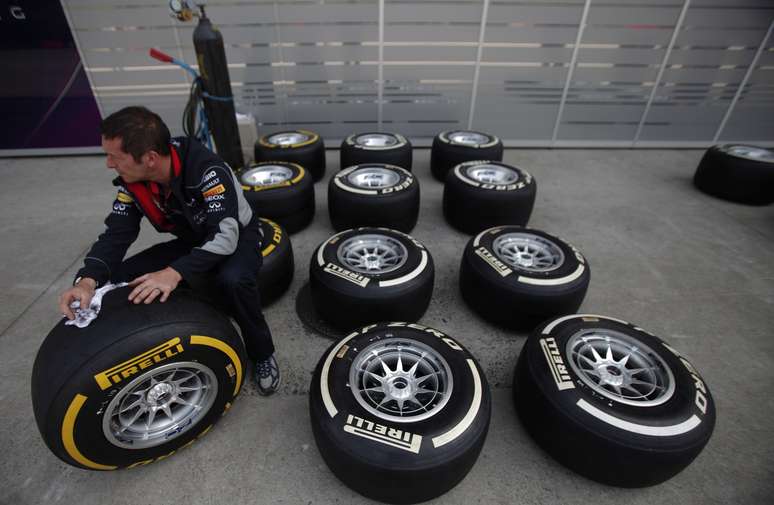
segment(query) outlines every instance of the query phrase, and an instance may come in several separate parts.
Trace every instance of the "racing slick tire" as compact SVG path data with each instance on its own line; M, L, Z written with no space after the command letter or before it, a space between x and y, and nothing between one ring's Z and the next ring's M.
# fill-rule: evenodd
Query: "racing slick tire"
M352 134L343 141L340 148L340 169L345 169L355 165L375 163L393 165L400 167L410 172L412 168L412 146L409 140L402 135L395 133L367 132L369 133Z
M491 399L488 384L483 371L468 351L454 339L437 330L420 325L405 323L381 323L357 330L331 346L321 358L314 373L310 390L310 415L313 433L321 455L333 473L345 484L366 497L390 503L410 504L425 501L443 494L459 483L474 465L486 438L491 414Z
M365 227L345 231L335 234L320 245L313 253L310 264L310 286L313 304L319 315L337 328L345 330L371 323L397 320L415 322L424 314L430 302L434 281L434 267L432 258L426 247L410 236L398 231L384 228Z
M470 161L459 164L447 173L443 194L443 213L448 223L464 233L473 234L496 225L518 225L525 226L528 222L532 212L536 195L536 183L532 175L522 169L496 161Z
M774 151L769 149L747 145L733 144L713 146L706 151L696 170L693 180L695 186L702 191L710 195L730 201L752 205L766 205L774 202Z
M255 213L279 224L289 233L295 233L308 226L314 217L315 209L315 196L313 183L307 171L300 165L295 163L279 161L255 163L238 173L238 177L246 199Z
M576 312L583 301L590 281L590 271L588 263L582 254L572 245L554 236L539 230L514 226L501 226L485 230L469 240L464 250L460 270L460 288L464 301L483 318L493 323L512 328L529 328L549 317Z
M230 407L242 386L246 360L243 344L227 317L183 288L175 290L166 302L136 305L126 300L132 287L122 287L104 294L99 316L84 328L66 325L64 319L52 329L40 347L32 370L31 391L34 415L43 440L54 454L68 464L89 470L111 470L134 467L163 459L188 446L208 432L212 426Z
M323 178L326 167L325 147L321 137L316 133L305 130L292 130L272 133L262 136L257 140L254 146L254 156L255 162L274 161L284 161L298 164L311 173L314 183Z
M411 231L416 224L419 212L420 194L419 183L410 172L397 166L373 163L367 163L350 167L335 174L330 180L328 190L328 208L332 225L337 231L360 226L379 226L398 230L406 233Z
M260 217L260 224L263 237L261 244L262 264L257 281L261 302L265 306L277 300L289 288L294 272L294 259L291 241L287 233L276 222Z
M713 431L716 414L714 402L707 386L693 365L661 339L627 322L610 317L593 315L569 315L544 323L529 336L516 363L514 381L514 398L517 411L527 431L541 447L562 464L588 478L607 484L625 487L641 487L657 484L671 478L690 464L706 445Z
M501 161L503 156L503 145L500 139L493 135L476 131L455 130L441 132L434 138L431 149L431 172L437 180L444 182L447 172L460 163L468 161L483 160Z

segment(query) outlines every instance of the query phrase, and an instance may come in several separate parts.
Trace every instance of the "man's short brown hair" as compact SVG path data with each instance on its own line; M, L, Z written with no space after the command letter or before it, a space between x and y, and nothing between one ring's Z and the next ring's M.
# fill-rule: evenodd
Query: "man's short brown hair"
M142 106L130 106L117 111L101 121L100 132L103 137L107 139L121 138L123 151L131 155L138 164L141 160L143 154L151 150L155 151L162 155L169 155L169 144L171 136L168 128L162 120L159 115Z

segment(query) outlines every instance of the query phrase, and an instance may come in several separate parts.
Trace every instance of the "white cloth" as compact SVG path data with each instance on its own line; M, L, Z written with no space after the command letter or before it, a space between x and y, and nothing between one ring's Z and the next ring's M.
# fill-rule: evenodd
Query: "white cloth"
M86 309L81 309L79 299L70 304L71 309L75 309L75 319L66 321L64 325L74 325L79 328L83 328L89 325L98 315L101 308L101 301L103 296L110 291L128 285L128 283L125 282L116 284L109 283L96 290L88 308Z

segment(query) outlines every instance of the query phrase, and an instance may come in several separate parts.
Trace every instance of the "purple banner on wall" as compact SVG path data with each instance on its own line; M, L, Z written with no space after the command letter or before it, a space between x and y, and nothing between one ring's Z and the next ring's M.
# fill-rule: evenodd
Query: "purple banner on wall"
M44 0L14 1L0 0L0 51L4 75L0 80L0 150L33 150L100 146L99 130L100 114L61 4L58 0Z

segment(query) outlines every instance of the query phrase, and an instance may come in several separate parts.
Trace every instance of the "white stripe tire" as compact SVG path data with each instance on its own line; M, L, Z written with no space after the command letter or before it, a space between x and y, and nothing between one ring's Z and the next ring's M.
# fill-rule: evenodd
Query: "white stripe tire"
M315 210L315 195L313 183L308 171L299 164L281 161L271 161L252 164L238 173L238 177L246 199L255 213L259 216L267 218L281 225L287 232L292 234L304 228L310 224L314 216Z
M500 226L483 231L469 241L464 250L460 271L460 287L463 298L471 308L486 320L506 327L519 328L530 328L548 317L576 312L583 301L590 281L590 271L588 263L582 254L573 246L559 238L539 230L515 226Z
M254 146L254 158L255 162L274 161L285 161L299 164L310 173L314 182L321 180L325 174L326 166L325 146L321 137L316 133L306 130L290 130L277 132L262 136L257 140Z
M532 175L520 168L496 161L475 160L459 164L447 173L443 194L443 212L448 224L465 233L473 234L496 225L527 225L532 212L536 195L536 183Z
M265 306L277 300L282 294L286 292L292 280L294 272L294 259L291 241L287 233L280 225L268 219L260 218L260 223L262 234L260 248L262 256L262 265L258 275L257 283L261 300L261 304Z
M503 156L503 145L501 140L496 136L480 132L461 130L453 130L439 133L433 140L431 151L431 172L437 180L444 182L447 172L457 165L463 162L477 160L488 160L501 161Z
M626 487L639 487L657 484L674 476L691 463L706 445L713 431L716 415L714 402L706 384L690 362L658 338L624 321L597 315L571 315L547 322L536 329L529 337L519 357L514 376L514 397L518 414L527 430L540 446L561 463L584 476L603 483Z
M459 483L474 465L486 438L491 412L490 391L483 371L467 350L455 340L439 331L419 325L404 323L382 323L357 330L331 346L322 357L315 371L310 389L310 414L313 433L321 455L334 474L349 487L369 498L391 503L418 503L441 495Z
M376 132L365 132L367 133L350 134L342 143L340 149L340 168L345 169L352 166L367 163L378 163L398 166L410 172L412 168L412 146L409 140L402 135L396 133Z
M54 454L68 464L89 470L111 470L134 467L163 459L188 446L208 432L212 426L230 407L242 386L246 361L245 352L240 338L226 316L181 288L175 290L167 302L135 305L126 300L131 287L123 287L104 294L100 315L86 327L66 326L64 319L50 332L39 349L32 372L31 387L34 416L44 441Z
M714 146L707 150L696 170L693 180L695 186L702 191L710 195L727 200L752 205L765 205L774 203L774 150L754 146L734 144Z
M334 326L346 330L367 324L390 320L416 321L424 314L430 302L434 281L434 267L432 258L426 247L410 236L398 231L384 228L365 227L341 232L329 238L316 249L310 261L310 285L313 304L318 314Z
M368 163L351 167L337 173L330 181L328 189L328 206L330 218L334 229L338 231L359 226L380 226L406 232L410 232L416 224L419 212L420 194L419 183L411 173L404 169L393 165Z

